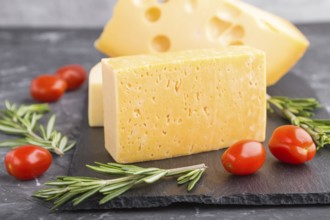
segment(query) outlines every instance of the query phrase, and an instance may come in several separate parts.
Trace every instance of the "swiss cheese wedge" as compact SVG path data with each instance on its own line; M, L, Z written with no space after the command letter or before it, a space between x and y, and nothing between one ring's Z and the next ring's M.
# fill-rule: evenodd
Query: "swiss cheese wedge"
M253 48L240 46L217 49L194 50L153 55L141 55L102 59L104 114L105 144L107 150L116 161L122 163L128 163L162 159L220 149L242 139L250 139L261 141L265 140L266 116L266 81L265 58L264 52Z
M290 22L241 1L233 0L168 0L164 1L154 0L121 0L116 4L112 19L105 26L103 33L95 43L96 48L102 52L112 57L145 53L158 53L199 48L212 48L230 45L248 45L265 51L267 56L267 85L275 84L284 74L288 72L303 55L310 44L303 34Z

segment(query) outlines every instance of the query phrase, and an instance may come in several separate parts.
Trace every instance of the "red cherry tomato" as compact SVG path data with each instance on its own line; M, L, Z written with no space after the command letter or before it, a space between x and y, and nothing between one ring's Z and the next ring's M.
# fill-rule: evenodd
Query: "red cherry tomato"
M269 148L272 154L279 160L285 163L294 164L301 164L307 161L312 160L316 153L316 147L311 136L303 129L299 127L291 125L287 125L276 128L273 133L271 138L269 142Z
M32 145L27 145L25 146L17 147L6 154L4 162L8 173L13 176L20 180L30 180L35 178L43 174L50 166L52 161L52 157L49 151L41 147Z
M87 75L86 70L82 66L75 64L70 64L72 65L67 65L60 68L56 71L56 75L57 75L61 78L67 82L68 86L68 90L74 90L80 87L85 81L87 77Z
M249 140L243 140L234 144L227 149L223 154L221 160L223 167L229 172L233 174L240 175L249 175L254 173L261 168L264 163L266 159L266 152L264 146L260 142Z
M67 83L65 81L58 77L53 75L41 75L32 80L30 90L31 96L36 100L40 102L52 102L56 101L60 98L61 98L65 91L67 87Z

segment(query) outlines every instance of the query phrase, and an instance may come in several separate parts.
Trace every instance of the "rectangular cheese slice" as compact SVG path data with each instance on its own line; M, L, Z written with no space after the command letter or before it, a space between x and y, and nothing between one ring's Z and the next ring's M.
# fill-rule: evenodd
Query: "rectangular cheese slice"
M147 1L137 0L118 1L111 19L105 27L103 32L95 44L96 48L102 52L112 57L145 53L157 53L202 48L214 48L232 45L247 45L265 51L267 56L267 85L274 85L284 74L288 72L303 55L308 47L309 43L305 36L291 23L279 17L248 4L243 1L231 0L177 0L161 1L153 0Z
M194 50L154 55L143 55L104 59L102 60L103 82L104 114L105 144L106 149L118 163L128 163L161 159L193 154L223 148L241 139L251 139L259 141L263 141L265 137L266 115L266 83L265 60L264 52L247 47L230 47L223 49Z
M102 67L101 63L97 63L91 70L89 74L88 98L88 117L89 125L93 127L98 126L103 126L103 100L102 79Z

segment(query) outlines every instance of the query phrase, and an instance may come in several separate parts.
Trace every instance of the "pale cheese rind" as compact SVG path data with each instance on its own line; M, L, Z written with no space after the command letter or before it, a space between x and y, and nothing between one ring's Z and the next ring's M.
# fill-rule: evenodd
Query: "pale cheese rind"
M224 49L195 50L155 55L144 55L102 59L103 79L105 145L108 151L117 162L126 163L163 159L219 149L230 145L236 141L243 139L251 139L259 141L263 141L265 137L266 115L266 88L265 55L262 51L246 47L231 47Z

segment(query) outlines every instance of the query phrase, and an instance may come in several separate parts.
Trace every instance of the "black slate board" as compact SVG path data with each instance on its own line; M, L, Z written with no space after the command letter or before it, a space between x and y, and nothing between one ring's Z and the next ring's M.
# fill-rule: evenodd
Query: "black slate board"
M150 167L171 168L196 164L204 163L209 167L200 182L192 192L188 193L185 187L178 186L173 179L164 181L148 186L132 190L102 206L98 205L97 201L100 197L95 197L75 207L68 204L63 209L98 209L121 208L146 208L162 206L183 202L188 203L216 204L227 205L281 205L316 204L330 204L330 174L329 170L330 164L330 150L321 150L313 161L303 165L295 166L279 163L267 150L267 160L261 170L254 175L241 177L231 175L225 172L220 163L220 157L224 150L215 151L201 154L157 161L138 163L139 166ZM87 103L81 130L81 137L75 152L69 173L73 175L83 176L106 177L100 174L96 174L85 167L86 164L91 164L95 161L102 162L109 162L113 161L104 148L103 128L89 128L87 120ZM283 95L291 97L315 97L315 93L303 79L293 74L288 74L275 86L268 89L269 95ZM277 116L268 115L267 126L267 142L273 130L286 122ZM329 118L329 114L323 109L316 112L316 117L323 118Z

